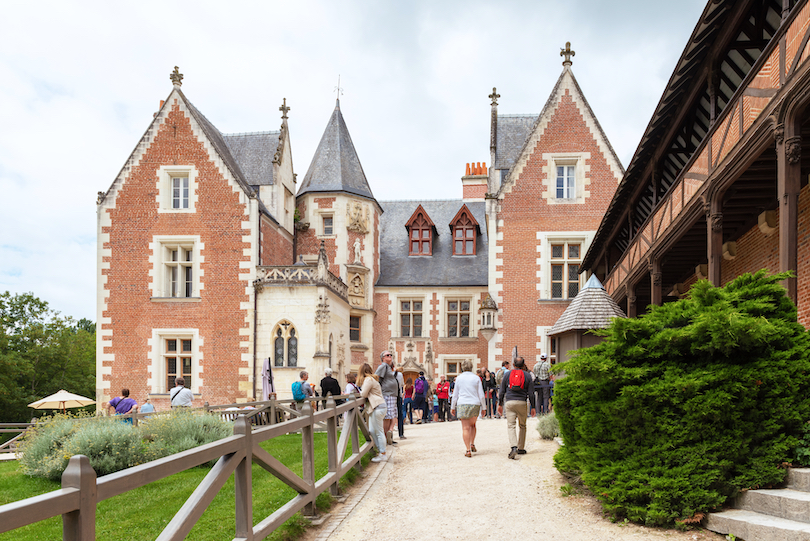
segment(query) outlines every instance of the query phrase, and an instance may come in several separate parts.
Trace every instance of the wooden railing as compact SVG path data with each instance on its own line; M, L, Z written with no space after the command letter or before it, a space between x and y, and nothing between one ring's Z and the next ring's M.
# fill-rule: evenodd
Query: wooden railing
M32 423L0 423L0 434L17 434L9 440L1 444L0 445L0 454L15 453L18 441L29 427L32 426Z
M309 402L305 403L296 417L279 423L262 426L251 425L251 418L263 410L241 410L235 420L233 436L180 453L98 478L84 455L72 456L62 478L62 489L0 507L0 534L59 515L63 517L63 541L90 541L95 539L95 524L97 503L211 461L218 460L156 540L184 540L205 510L232 474L235 478L235 540L262 540L300 510L306 515L314 515L316 496L327 491L334 495L339 493L338 481L352 468L359 468L361 457L373 448L366 422L359 409L364 400L351 395L339 406L330 396L323 411L314 411ZM259 465L299 493L253 527L252 485L251 462ZM300 477L261 447L260 443L288 433L300 431L302 436L303 473ZM315 479L314 430L316 423L325 423L327 435L328 473L319 479ZM344 426L338 437L337 419L345 413ZM365 436L366 442L360 446L360 432ZM351 441L351 454L344 460L348 447Z

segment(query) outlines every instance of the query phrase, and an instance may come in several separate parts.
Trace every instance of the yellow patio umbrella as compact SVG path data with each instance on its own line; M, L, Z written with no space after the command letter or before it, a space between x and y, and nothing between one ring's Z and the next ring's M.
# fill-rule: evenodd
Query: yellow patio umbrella
M61 390L54 394L31 403L27 406L37 409L61 409L64 413L66 408L75 408L95 404L94 400L63 390Z

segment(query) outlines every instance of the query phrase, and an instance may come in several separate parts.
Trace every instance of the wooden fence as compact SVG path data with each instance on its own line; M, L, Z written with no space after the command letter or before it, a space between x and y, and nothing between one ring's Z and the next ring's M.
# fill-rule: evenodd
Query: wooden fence
M0 444L0 455L6 456L13 455L16 451L18 442L25 432L30 426L33 426L32 423L0 423L0 434L17 434L7 441Z
M94 540L97 503L213 460L218 460L156 540L184 540L232 473L235 478L235 541L257 541L263 539L300 510L305 515L315 515L315 497L326 491L338 496L340 479L352 468L360 468L360 458L373 448L366 421L359 409L364 400L351 395L340 406L329 396L322 411L315 411L308 401L297 411L273 401L276 407L295 412L292 418L281 422L263 425L252 424L251 419L267 411L270 406L237 412L233 436L177 454L97 478L85 455L72 456L62 478L62 489L0 507L0 533L61 515L63 520L63 541L89 541ZM295 497L254 526L251 462L258 464L297 492ZM261 447L260 443L288 433L300 431L302 436L303 473L300 477ZM316 424L324 424L327 435L328 473L319 479L315 479L314 430ZM345 413L343 427L338 438L337 421ZM360 446L360 433L365 436L366 442ZM343 459L351 442L351 455Z

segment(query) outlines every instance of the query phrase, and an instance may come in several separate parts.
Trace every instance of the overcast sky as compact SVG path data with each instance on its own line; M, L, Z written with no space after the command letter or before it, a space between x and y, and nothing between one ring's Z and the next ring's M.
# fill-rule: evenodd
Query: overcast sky
M64 315L95 320L96 244L96 193L107 190L171 89L169 75L176 64L184 75L183 92L223 134L278 130L282 98L287 99L294 168L302 181L335 103L338 76L342 89L341 108L372 190L378 200L460 198L465 162L489 162L489 93L497 86L500 114L539 114L562 70L560 50L570 40L574 75L624 166L628 163L706 2L699 0L673 2L627 1L414 1L154 2L4 1L0 32L0 291L32 292Z

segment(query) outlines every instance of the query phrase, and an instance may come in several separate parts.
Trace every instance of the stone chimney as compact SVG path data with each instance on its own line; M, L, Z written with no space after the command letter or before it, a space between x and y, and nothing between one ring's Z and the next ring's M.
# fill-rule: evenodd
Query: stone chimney
M465 174L462 178L463 190L463 201L483 201L487 191L488 170L485 162L475 162L466 164Z

